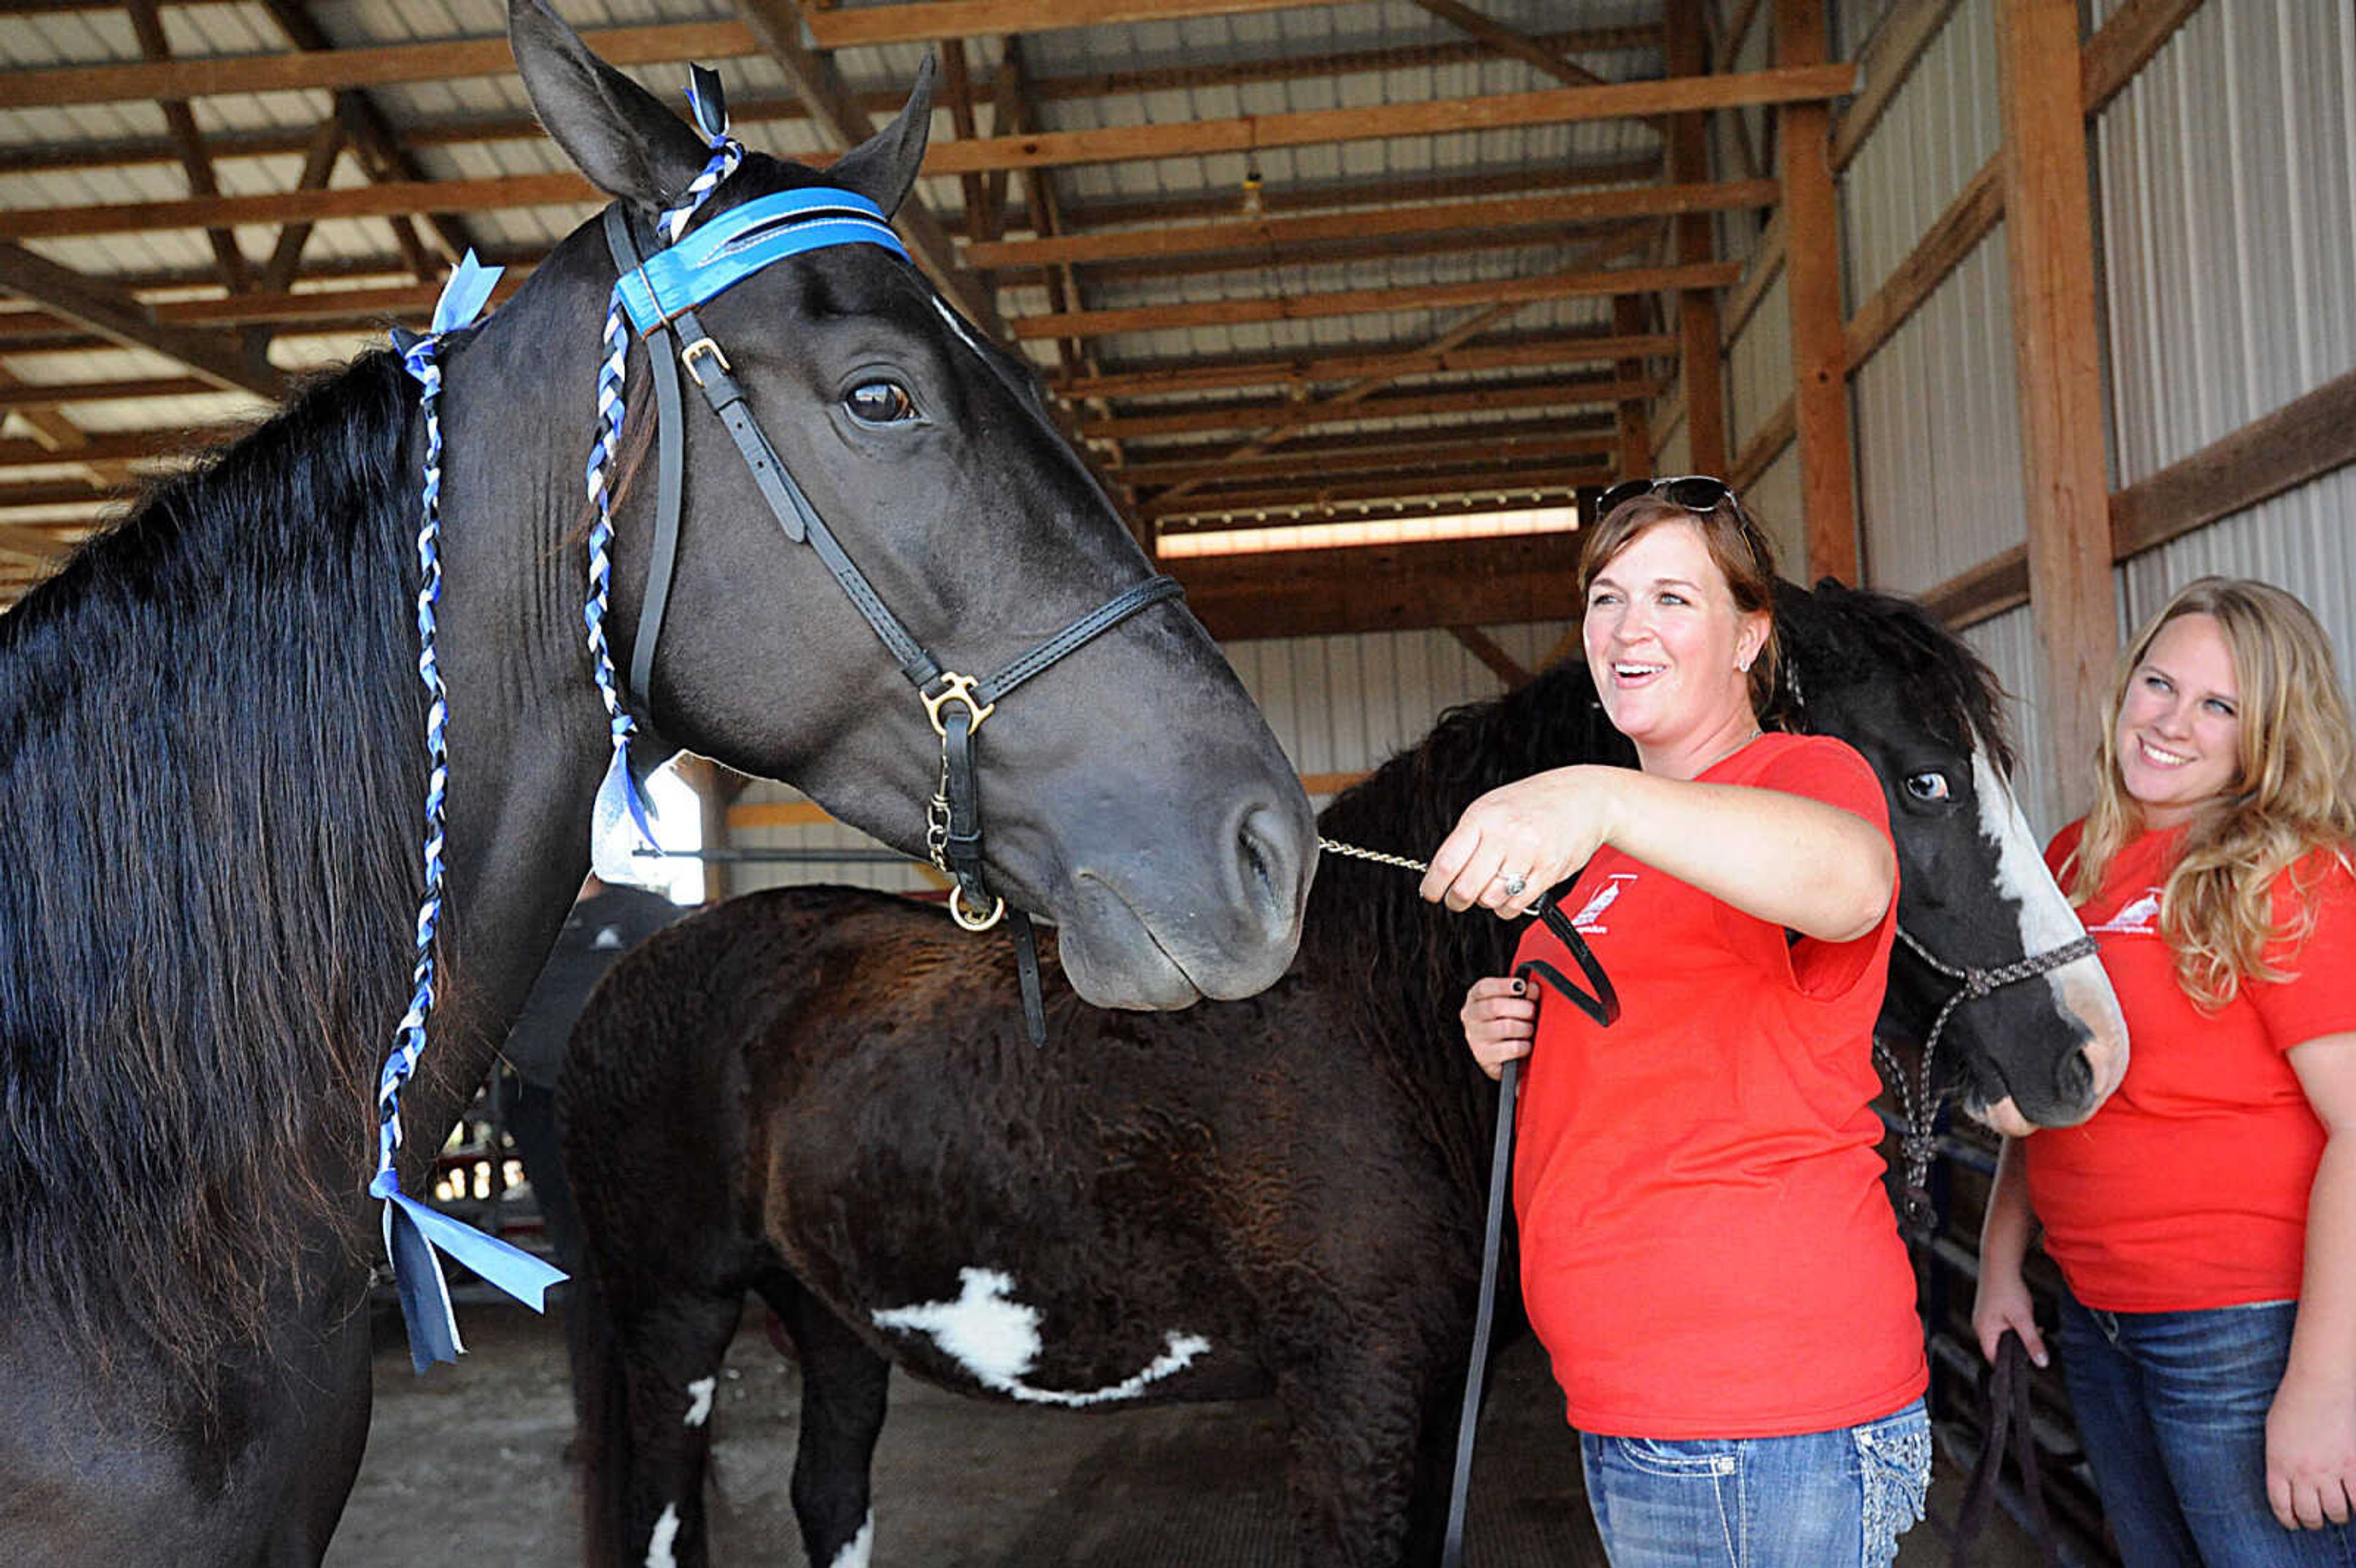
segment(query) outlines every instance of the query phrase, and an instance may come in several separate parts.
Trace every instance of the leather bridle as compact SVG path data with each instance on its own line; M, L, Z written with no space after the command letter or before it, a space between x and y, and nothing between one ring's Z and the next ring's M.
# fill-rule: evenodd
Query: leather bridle
M685 477L682 368L729 434L787 539L811 546L914 688L940 742L940 783L927 810L927 851L934 866L953 880L948 905L960 928L985 932L1011 911L985 880L976 736L1001 701L1027 681L1132 616L1183 592L1175 579L1157 573L1119 592L985 678L949 669L896 617L819 514L765 433L723 347L697 315L696 305L783 255L838 243L873 243L905 255L877 208L853 193L826 188L781 193L734 209L699 231L699 251L718 270L758 243L793 248L702 283L669 288L649 272L648 258L663 247L641 241L641 229L620 202L605 208L603 230L637 329L646 340L657 393L658 490L655 529L626 691L644 711L677 559ZM1034 1043L1044 1042L1044 1025L1033 933L1024 912L1012 911L1026 1019ZM933 304L960 336L969 336L937 293Z

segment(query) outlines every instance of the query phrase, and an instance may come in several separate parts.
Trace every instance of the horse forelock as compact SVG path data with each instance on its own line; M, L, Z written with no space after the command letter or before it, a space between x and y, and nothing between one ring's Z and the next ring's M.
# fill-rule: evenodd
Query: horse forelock
M0 1264L31 1316L101 1357L141 1343L187 1371L215 1364L221 1347L256 1335L327 1209L322 1170L366 1157L373 1058L399 1009L423 776L407 549L416 484L405 448L415 389L391 356L369 355L189 474L156 485L119 525L91 540L0 622L0 773L11 807L0 823Z
M1826 582L1806 594L1807 606L1795 612L1786 603L1778 624L1786 644L1785 656L1801 680L1804 707L1809 692L1871 684L1890 689L1901 710L1917 715L1938 735L1965 752L1982 750L2000 774L2009 777L2016 757L2002 703L2002 687L1993 671L1968 645L1941 624L1920 602L1905 596Z

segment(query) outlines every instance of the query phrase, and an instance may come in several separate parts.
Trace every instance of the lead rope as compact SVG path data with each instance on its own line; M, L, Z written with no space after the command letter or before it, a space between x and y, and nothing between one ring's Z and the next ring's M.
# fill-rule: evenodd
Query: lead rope
M1503 1064L1485 1213L1482 1267L1440 1563L1441 1568L1461 1568L1468 1512L1471 1470L1494 1318L1496 1283L1501 1267L1503 1232L1515 1136L1521 1061L1517 1058ZM1573 1003L1601 1027L1610 1027L1620 1016L1620 1000L1603 968L1569 919L1562 914L1550 891L1530 912L1559 940L1596 989L1590 995L1544 959L1530 959L1516 967L1515 978L1526 982L1534 978ZM1430 870L1427 862L1321 837L1321 851L1419 873Z

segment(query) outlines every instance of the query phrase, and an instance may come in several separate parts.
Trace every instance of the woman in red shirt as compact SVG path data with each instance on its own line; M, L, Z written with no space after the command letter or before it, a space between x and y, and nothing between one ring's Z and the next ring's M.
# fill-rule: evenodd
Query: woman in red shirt
M2059 1338L2063 1370L2104 1509L2129 1568L2239 1568L2356 1563L2356 741L2327 638L2308 610L2279 588L2212 576L2187 585L2131 640L2109 701L2094 809L2056 837L2047 856L2094 937L2127 1019L2135 1054L2118 1093L2085 1124L2007 1143L1986 1215L1975 1328L1987 1353L2008 1328L2045 1363L2020 1265L2037 1223L2067 1285Z
M1894 926L1896 865L1881 787L1862 756L1832 738L1762 733L1759 718L1775 687L1772 551L1720 481L1683 478L1615 488L1583 554L1584 646L1606 714L1635 743L1643 771L1572 767L1518 781L1476 801L1434 856L1425 896L1514 918L1576 870L1565 908L1613 976L1624 1010L1608 1034L1571 1007L1537 1008L1511 978L1477 982L1462 1010L1468 1042L1486 1070L1529 1053L1514 1163L1525 1300L1580 1432L1589 1500L1614 1568L1807 1568L1890 1561L1898 1534L1920 1517L1931 1447L1921 1398L1927 1380L1911 1272L1883 1188L1870 1040ZM1569 964L1552 935L1534 926L1522 953Z

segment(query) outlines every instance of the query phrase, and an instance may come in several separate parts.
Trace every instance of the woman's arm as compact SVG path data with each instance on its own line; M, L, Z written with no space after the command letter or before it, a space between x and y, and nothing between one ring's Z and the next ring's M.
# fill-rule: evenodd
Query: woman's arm
M1668 780L1624 769L1581 765L1547 772L1494 790L1474 802L1433 857L1422 895L1461 911L1480 903L1508 918L1518 916L1606 843L1756 918L1828 942L1847 942L1871 932L1887 911L1897 873L1889 838L1873 824L1831 805L1772 789ZM1504 874L1520 874L1526 882L1517 894L1504 891Z
M1994 1179L1985 1208L1980 1241L1979 1275L1972 1315L1973 1328L1986 1358L1993 1364L2001 1337L2008 1328L2018 1332L2034 1364L2047 1366L2049 1356L2033 1317L2033 1304L2022 1271L2036 1223L2028 1189L2024 1153L2019 1139L2004 1138Z
M2267 1490L2275 1516L2287 1529L2348 1522L2356 1495L2356 1031L2316 1038L2291 1048L2287 1057L2329 1136L2311 1188L2301 1294L2286 1372L2273 1402L2266 1423Z

